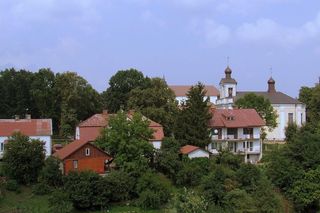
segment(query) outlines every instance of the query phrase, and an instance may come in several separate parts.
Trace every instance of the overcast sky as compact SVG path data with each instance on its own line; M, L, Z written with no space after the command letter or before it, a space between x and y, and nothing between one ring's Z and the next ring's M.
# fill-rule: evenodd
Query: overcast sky
M136 68L151 77L164 76L169 84L193 84L199 81L217 86L224 73L228 55L234 78L238 81L238 90L266 90L266 83L271 74L270 67L272 67L272 74L276 82L276 88L292 96L296 97L301 86L313 86L320 75L320 0L314 0L0 0L0 69L11 67L23 68L35 71L43 67L50 67L54 72L75 71L88 80L100 92L107 87L109 78L119 69Z

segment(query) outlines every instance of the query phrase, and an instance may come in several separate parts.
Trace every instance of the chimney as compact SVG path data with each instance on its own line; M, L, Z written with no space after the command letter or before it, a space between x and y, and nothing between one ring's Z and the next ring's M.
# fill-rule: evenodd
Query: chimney
M106 109L102 111L103 116L104 115L108 115L108 109L107 111Z
M273 78L271 76L270 79L268 81L268 91L269 93L276 92L275 86L275 82Z
M27 114L25 115L25 119L26 119L30 120L31 118L31 114Z
M15 116L15 120L19 120L20 119L19 115L15 115L14 118Z

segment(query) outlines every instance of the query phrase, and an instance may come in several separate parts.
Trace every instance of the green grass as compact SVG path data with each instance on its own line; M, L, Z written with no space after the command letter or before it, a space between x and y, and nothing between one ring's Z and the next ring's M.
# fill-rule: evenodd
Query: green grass
M30 187L25 187L23 186L20 193L6 191L4 198L0 200L0 213L12 213L17 212L18 209L23 209L22 213L44 213L48 212L49 208L48 203L48 195L42 196L33 195ZM172 209L171 204L168 204L168 207L160 210L144 210L136 207L123 204L121 205L112 205L108 211L80 211L74 210L73 213L80 213L84 212L89 213L97 213L101 212L116 213L176 213L176 211Z

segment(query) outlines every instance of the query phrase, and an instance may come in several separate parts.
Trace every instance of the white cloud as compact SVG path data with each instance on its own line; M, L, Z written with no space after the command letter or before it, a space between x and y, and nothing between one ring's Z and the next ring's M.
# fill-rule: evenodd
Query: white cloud
M269 42L286 46L295 45L293 46L299 45L306 42L311 39L317 38L320 34L320 12L314 20L306 22L306 23L300 26L294 27L290 27L282 25L270 19L260 19L252 23L244 23L236 29L236 35L240 40L252 42Z

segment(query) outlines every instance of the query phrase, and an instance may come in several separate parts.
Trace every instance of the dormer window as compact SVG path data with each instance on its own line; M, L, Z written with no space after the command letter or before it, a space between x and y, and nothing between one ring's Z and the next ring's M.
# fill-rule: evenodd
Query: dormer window
M90 148L86 148L85 151L85 156L90 156Z
M234 116L229 116L225 118L227 119L226 120L232 121L233 119L234 121Z

